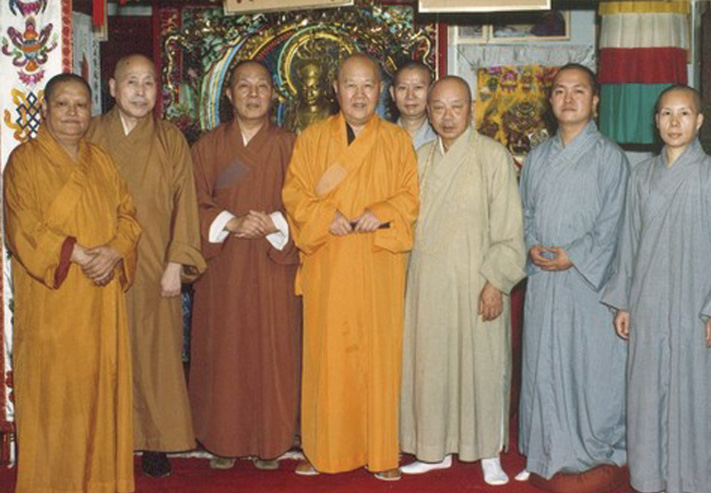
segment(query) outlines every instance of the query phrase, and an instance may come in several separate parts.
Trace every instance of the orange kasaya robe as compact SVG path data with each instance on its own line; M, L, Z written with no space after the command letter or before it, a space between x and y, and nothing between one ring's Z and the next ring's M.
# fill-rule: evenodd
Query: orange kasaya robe
M144 230L138 246L138 264L134 282L126 297L132 348L134 399L134 446L136 450L172 452L188 450L196 447L182 359L183 339L183 316L180 296L166 298L161 296L161 279L168 262L181 263L185 275L183 281L190 282L207 267L200 252L200 232L190 150L184 137L177 127L150 114L140 120L129 134L125 134L118 107L114 107L110 112L94 119L86 137L90 141L99 145L110 154L134 199L138 218Z
M124 294L131 283L136 263L135 251L141 230L136 218L132 199L109 156L97 147L82 141L75 161L45 128L40 128L39 137L18 147L9 158L4 177L6 238L12 257L15 308L14 313L14 366L18 454L18 472L15 493L102 493L134 491L131 376L130 348ZM79 266L68 261L75 242L87 248L103 245L114 247L122 257L108 286L99 287L86 277Z
M372 471L383 471L398 467L398 409L401 366L406 253L413 244L413 226L418 210L418 185L416 157L408 134L397 126L373 117L349 146L347 140L346 123L341 113L310 127L298 137L285 181L283 197L297 247L301 250L302 266L297 279L297 292L304 295L304 338L302 392L302 448L317 471L334 473L366 466ZM391 227L371 233L337 237L328 232L337 209L350 220L360 216L366 208Z

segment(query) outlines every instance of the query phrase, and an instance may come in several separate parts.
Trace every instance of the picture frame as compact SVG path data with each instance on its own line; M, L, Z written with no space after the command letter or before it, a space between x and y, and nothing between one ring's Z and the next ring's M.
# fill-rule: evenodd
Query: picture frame
M223 6L225 14L243 14L259 12L267 12L282 11L302 9L311 9L350 6L354 6L354 0L224 0Z
M521 15L510 15L507 23L499 23L490 25L490 43L502 43L524 41L561 41L570 39L570 10L551 10L547 12L528 13Z
M480 13L510 11L551 10L551 0L418 0L418 9L420 13Z
M548 12L536 12L521 14L505 14L502 22L494 24L469 24L450 26L450 35L455 45L481 44L500 44L515 43L524 41L531 42L564 41L570 39L571 30L570 17L570 10L552 10Z

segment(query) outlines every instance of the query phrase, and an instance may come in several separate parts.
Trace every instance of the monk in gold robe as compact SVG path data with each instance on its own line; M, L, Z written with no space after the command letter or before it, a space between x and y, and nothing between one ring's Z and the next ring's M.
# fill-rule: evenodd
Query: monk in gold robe
M83 139L91 118L91 97L88 83L73 74L61 74L48 81L42 106L44 121L37 138L18 147L10 156L4 177L6 241L12 254L14 297L14 366L18 452L18 471L15 493L103 493L134 491L130 347L124 295L132 280L136 261L135 250L141 231L130 194L107 153Z
M87 135L88 140L100 145L111 155L135 200L138 218L144 229L138 248L138 265L133 287L126 293L133 361L134 399L134 448L143 451L142 462L143 474L152 477L162 477L171 474L171 467L165 453L194 449L195 442L182 360L183 326L181 299L181 281L190 282L206 267L200 252L199 225L190 151L183 134L172 124L154 117L152 113L158 90L158 80L153 62L140 54L119 59L109 85L116 104L110 112L93 120Z
M258 469L274 469L278 467L276 459L293 446L297 429L301 332L299 300L292 289L299 259L282 209L281 192L284 176L292 151L294 135L270 124L269 114L275 93L270 72L258 62L246 61L238 64L231 73L227 95L233 107L235 118L203 136L193 148L202 238L202 250L209 264L207 272L195 285L195 300L192 323L191 362L189 389L197 438L213 455L211 468L228 469L234 465L236 457L252 456Z
M413 244L413 226L418 210L417 162L411 140L406 131L376 116L375 111L381 88L380 72L377 64L365 55L357 54L346 59L339 68L335 88L340 107L339 113L308 128L297 140L283 190L284 202L302 262L296 285L304 304L304 341L302 391L302 448L308 460L298 464L296 473L305 475L346 471L365 466L383 480L398 480L398 404L401 370L406 253Z

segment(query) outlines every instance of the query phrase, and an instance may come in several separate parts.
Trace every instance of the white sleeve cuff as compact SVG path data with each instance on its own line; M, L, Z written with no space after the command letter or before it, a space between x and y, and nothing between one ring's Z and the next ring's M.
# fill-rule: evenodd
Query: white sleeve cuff
M209 230L209 243L222 243L228 237L229 233L225 228L225 227L230 220L237 217L224 209L213 221Z
M266 236L267 241L276 249L280 251L284 249L289 240L289 226L283 215L279 210L269 215L278 231L270 234Z

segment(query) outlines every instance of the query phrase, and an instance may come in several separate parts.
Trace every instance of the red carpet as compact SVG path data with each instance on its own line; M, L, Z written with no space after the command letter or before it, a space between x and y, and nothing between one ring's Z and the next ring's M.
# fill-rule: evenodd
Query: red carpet
M515 482L512 477L523 467L523 458L516 453L512 452L502 457L504 469L511 477L510 484L493 488L484 483L479 463L468 464L455 462L451 469L433 472L420 476L405 476L398 482L384 482L377 480L364 470L335 475L321 475L313 477L298 477L292 472L296 461L282 461L280 471L257 471L248 460L238 461L234 469L227 471L210 470L207 459L173 459L174 472L171 477L162 479L149 479L140 475L140 460L136 459L136 493L230 493L241 492L316 493L375 493L386 492L399 493L478 493L482 492L501 493L538 493L542 491L528 484ZM13 493L15 471L0 467L0 493ZM632 492L630 488L620 488L613 493L625 493Z

